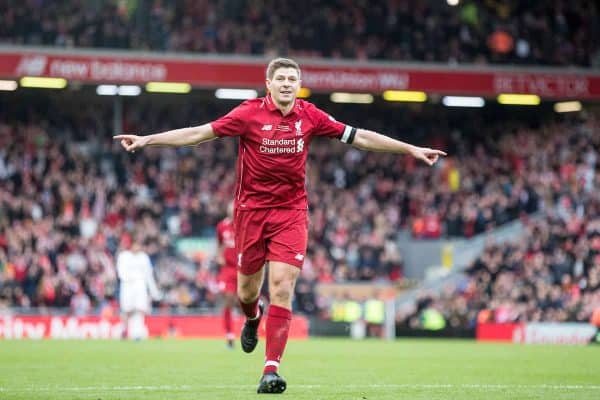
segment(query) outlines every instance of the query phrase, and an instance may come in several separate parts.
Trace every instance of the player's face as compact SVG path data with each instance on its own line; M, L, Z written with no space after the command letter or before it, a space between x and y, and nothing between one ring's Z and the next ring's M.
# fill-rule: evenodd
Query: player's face
M301 83L298 71L294 68L279 68L274 72L272 80L267 79L266 84L269 91L274 101L279 104L284 105L288 105L294 101L301 86Z

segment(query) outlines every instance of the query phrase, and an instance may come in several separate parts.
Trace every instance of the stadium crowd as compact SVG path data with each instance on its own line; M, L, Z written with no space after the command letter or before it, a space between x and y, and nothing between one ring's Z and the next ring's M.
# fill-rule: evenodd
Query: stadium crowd
M74 115L54 102L37 107L33 101L23 114L18 103L5 102L0 109L0 295L3 305L71 307L81 313L110 304L116 296L115 253L129 242L133 233L141 233L154 263L157 281L165 296L160 305L167 308L214 306L218 289L214 260L201 254L186 260L173 246L179 237L214 237L214 229L234 191L236 142L232 140L217 141L195 148L151 148L133 156L122 151L111 140L109 107L95 106ZM541 201L550 204L559 196L576 196L598 182L594 172L597 143L580 139L585 125L557 121L533 129L522 122L499 122L480 132L485 116L471 119L472 128L462 122L464 133L454 132L442 144L454 155L433 170L404 157L363 153L334 141L312 144L308 171L311 214L309 247L303 272L297 286L296 309L307 312L318 312L320 300L315 298L314 287L317 283L357 281L396 281L402 278L402 257L397 248L397 232L407 226L416 236L435 237L442 235L468 236L482 232L515 218L537 211ZM162 107L141 102L126 109L125 132L150 132L168 129L186 122L196 123L226 112L230 106L207 101L200 112L197 107L174 105ZM441 141L430 132L453 126L436 111L437 119L430 118L426 112L389 112L375 108L361 122L358 110L328 107L337 118L387 132L402 132L414 128L415 141Z
M501 141L506 145L525 152L529 152L529 165L536 166L537 184L545 206L542 217L527 221L525 234L514 241L500 245L491 243L469 268L459 284L448 284L440 294L421 293L416 304L403 308L397 316L399 323L411 327L422 327L424 314L431 311L441 314L450 327L473 327L479 322L497 322L550 321L554 322L575 321L587 322L594 318L596 325L600 314L600 203L598 157L600 149L600 119L591 119L588 123L565 130L558 126L548 129L543 136L523 136L517 142L508 139Z
M425 61L451 63L495 63L592 66L600 64L599 27L600 11L596 2L581 0L566 2L558 0L521 2L512 0L461 1L457 7L448 6L445 1L396 0L381 1L313 0L303 2L300 19L297 3L288 1L194 0L165 1L161 0L136 1L130 0L88 2L73 0L59 2L40 0L19 2L0 0L0 43L73 47L88 47L214 53L281 55L357 59L379 59L403 61Z

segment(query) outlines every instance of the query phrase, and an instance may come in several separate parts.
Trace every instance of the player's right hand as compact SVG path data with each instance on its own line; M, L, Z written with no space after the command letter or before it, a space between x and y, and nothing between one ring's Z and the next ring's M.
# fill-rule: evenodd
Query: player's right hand
M121 145L123 146L126 151L131 152L135 152L135 150L143 148L147 143L147 138L143 136L132 135L126 134L113 136L113 140L120 140Z

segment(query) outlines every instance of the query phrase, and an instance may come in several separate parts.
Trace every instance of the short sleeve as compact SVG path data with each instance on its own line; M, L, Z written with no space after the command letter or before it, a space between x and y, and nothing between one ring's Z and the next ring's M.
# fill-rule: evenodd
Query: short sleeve
M356 134L356 128L337 121L331 115L311 104L309 111L314 124L315 124L313 135L339 139L342 143L350 144L354 141L354 137Z
M345 132L349 129L352 129L349 126L336 120L330 115L315 106L312 106L310 112L312 117L315 124L315 128L314 135L340 139L341 140Z
M232 109L228 114L210 123L216 136L240 136L244 134L246 130L246 123L248 119L251 107L248 101L247 101Z

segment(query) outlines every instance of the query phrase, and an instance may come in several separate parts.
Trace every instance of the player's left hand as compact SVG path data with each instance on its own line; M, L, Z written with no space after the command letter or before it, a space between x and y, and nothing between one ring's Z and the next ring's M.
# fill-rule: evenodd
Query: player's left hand
M422 161L431 166L436 163L440 156L446 156L447 154L440 150L423 147L416 147L416 146L412 149L411 154L412 156Z

